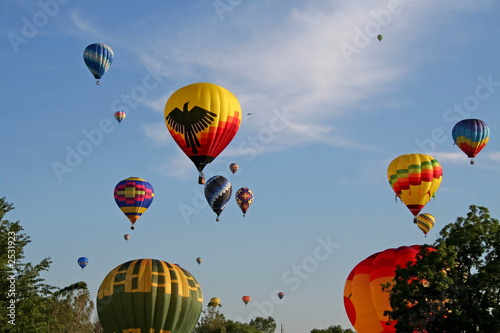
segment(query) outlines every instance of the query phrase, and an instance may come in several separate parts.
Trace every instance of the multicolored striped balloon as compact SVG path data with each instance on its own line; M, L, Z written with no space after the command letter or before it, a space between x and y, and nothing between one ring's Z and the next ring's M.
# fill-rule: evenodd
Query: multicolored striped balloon
M232 188L231 184L224 176L216 175L209 179L206 183L204 189L205 196L209 204L212 209L217 215L216 221L219 221L219 216L225 207L230 198L232 194Z
M408 208L415 217L416 217L424 206L433 197L441 182L443 173L442 168L438 161L434 158L425 154L408 154L399 156L391 162L388 168L387 175L389 183L396 195Z
M114 197L118 206L128 218L132 224L131 229L134 229L134 224L141 215L148 209L154 198L154 190L151 184L143 179L136 177L130 177L119 182L114 189Z
M247 211L253 200L253 193L250 189L246 187L241 187L236 193L235 197L238 205L242 211L244 216Z
M489 128L484 121L477 119L465 119L460 121L453 127L452 132L453 139L455 143L471 160L471 164L474 164L473 158L482 150L489 140Z
M435 219L433 215L426 213L422 213L424 214L420 214L416 217L417 223L418 228L425 234L426 237L427 234L434 225L435 223Z
M94 76L97 80L96 84L100 83L99 81L105 73L109 68L112 63L114 58L114 54L111 48L105 44L99 43L95 43L87 46L84 51L83 58L85 63L90 71Z

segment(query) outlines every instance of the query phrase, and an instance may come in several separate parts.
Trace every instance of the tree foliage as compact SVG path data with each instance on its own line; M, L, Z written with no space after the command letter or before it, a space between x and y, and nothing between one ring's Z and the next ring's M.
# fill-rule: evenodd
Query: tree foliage
M276 323L273 317L264 318L262 317L257 317L249 322L251 323L243 323L227 319L223 314L219 312L219 308L209 306L207 309L202 311L202 316L193 332L196 333L274 333L276 329Z
M10 202L9 204L3 196L0 200L0 308L8 310L0 312L0 320L2 332L17 333L35 332L78 333L93 332L93 324L89 325L93 304L90 300L87 285L82 281L62 289L46 284L44 279L40 277L41 273L49 270L51 262L50 258L45 258L39 263L24 262L24 249L31 241L29 236L25 234L19 221L14 222L4 219L5 215L15 208Z
M309 332L312 333L355 333L353 330L349 329L341 329L343 328L339 325L333 326L333 325L325 329L314 329Z
M383 289L390 292L390 303L393 310L387 312L390 318L397 321L395 326L398 332L454 333L459 332L500 332L500 225L498 220L490 217L487 208L471 205L466 218L460 217L453 223L448 224L441 230L440 235L432 247L422 246L415 264L397 269L394 282L386 285Z

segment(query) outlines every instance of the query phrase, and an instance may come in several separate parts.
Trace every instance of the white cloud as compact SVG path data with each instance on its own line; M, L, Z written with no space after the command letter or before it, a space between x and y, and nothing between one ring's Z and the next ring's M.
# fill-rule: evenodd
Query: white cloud
M146 136L151 139L157 144L158 144L162 145L167 143L171 140L173 140L167 128L165 123L143 123L142 126L143 131Z

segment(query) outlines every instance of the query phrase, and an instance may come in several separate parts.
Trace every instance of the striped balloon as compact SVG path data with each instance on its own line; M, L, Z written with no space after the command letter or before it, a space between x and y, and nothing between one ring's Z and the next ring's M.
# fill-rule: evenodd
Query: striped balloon
M204 189L205 196L209 204L212 209L217 215L216 221L219 221L219 216L225 207L230 198L232 194L232 188L231 184L224 176L216 175L209 179L206 183Z
M475 157L482 150L489 140L489 128L485 122L478 119L465 119L460 121L453 127L452 132L453 139L456 145L471 159ZM470 164L474 164L472 159Z
M443 171L441 166L437 160L431 156L424 154L406 154L398 157L391 162L388 168L387 175L389 183L398 198L405 204L415 217L419 214L421 210L425 205L435 194L442 180Z
M189 333L193 331L202 311L203 303L203 297L201 288L198 282L189 272L174 264L156 259L138 259L129 261L119 265L108 273L100 285L97 296L97 310L99 318L105 332L137 332L148 333L152 332Z
M132 224L131 229L134 229L134 224L141 215L148 209L154 198L154 190L151 184L143 179L136 177L130 177L119 182L114 189L114 197L118 206L128 218Z
M123 119L124 119L126 115L124 111L118 111L114 113L114 116L116 120L117 120L120 124Z
M242 211L243 212L243 216L245 216L245 214L251 204L253 200L253 193L250 189L246 187L241 187L236 193L235 197L238 205Z
M435 219L433 215L426 213L422 213L424 214L419 214L416 219L417 221L417 225L422 232L426 235L434 225L435 223Z
M114 58L114 54L111 48L105 44L99 43L95 43L87 46L84 51L83 57L84 61L88 68L97 80L101 79L112 63ZM99 84L99 80L95 83Z

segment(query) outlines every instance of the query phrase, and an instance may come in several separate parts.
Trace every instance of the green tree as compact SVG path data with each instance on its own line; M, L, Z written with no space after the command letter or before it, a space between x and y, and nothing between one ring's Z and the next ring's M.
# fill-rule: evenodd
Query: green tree
M355 333L353 330L349 329L341 329L343 328L339 325L333 326L333 325L325 329L314 329L309 332L312 333Z
M500 332L500 225L498 220L490 217L487 208L471 205L466 218L460 217L453 223L446 225L441 231L438 238L431 248L423 246L418 254L415 264L397 269L394 282L386 285L382 288L390 293L390 303L393 310L386 312L392 320L397 320L396 325L397 332L457 333L462 332Z
M57 300L57 302L53 314L58 318L63 328L59 331L66 333L94 333L94 323L91 322L91 318L94 305L90 298L90 296L86 282L78 282L53 293Z
M250 321L249 325L254 327L258 331L264 333L274 333L277 325L274 319L270 315L268 318L258 317L255 318Z
M202 310L202 315L197 325L193 331L195 333L220 333L225 324L226 320L223 314L219 312L219 308L209 306L206 310Z
M31 241L28 235L24 233L19 221L11 222L3 218L7 213L14 209L13 205L8 203L4 196L0 200L0 308L9 310L0 312L0 320L2 332L16 333L39 332L69 333L74 332L94 332L87 329L93 307L86 284L82 282L75 284L60 290L56 287L48 285L39 275L44 271L48 271L51 263L50 258L45 258L38 264L34 265L30 262L24 263L24 249Z

